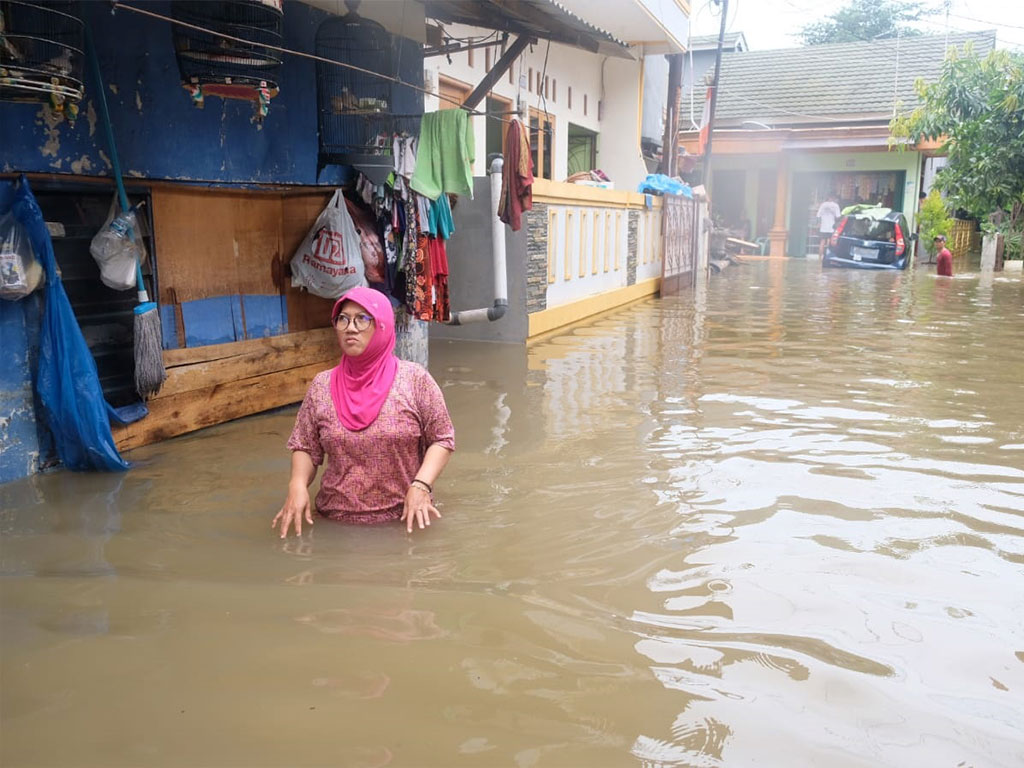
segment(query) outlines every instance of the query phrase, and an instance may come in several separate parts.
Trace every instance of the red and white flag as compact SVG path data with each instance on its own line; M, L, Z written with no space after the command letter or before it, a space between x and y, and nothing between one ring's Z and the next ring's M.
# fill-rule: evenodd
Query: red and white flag
M711 106L713 88L710 85L707 90L700 123L699 135L698 154L703 155L708 141L710 132Z

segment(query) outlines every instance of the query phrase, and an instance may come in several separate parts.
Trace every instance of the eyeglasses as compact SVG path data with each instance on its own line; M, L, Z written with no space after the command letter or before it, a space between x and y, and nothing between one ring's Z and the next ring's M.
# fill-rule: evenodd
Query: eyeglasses
M371 316L362 313L352 316L341 313L335 319L335 324L339 329L344 330L348 329L351 324L357 332L365 331L374 322Z

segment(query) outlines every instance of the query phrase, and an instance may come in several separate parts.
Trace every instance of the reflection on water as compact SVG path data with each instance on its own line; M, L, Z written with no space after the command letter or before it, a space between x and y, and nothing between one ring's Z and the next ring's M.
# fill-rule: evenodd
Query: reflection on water
M445 518L427 532L343 527L320 521L300 540L280 541L268 531L288 474L284 445L295 409L230 424L135 452L139 466L124 477L54 474L0 487L2 638L0 763L5 765L674 766L1015 766L1024 764L1024 391L1024 288L1017 278L830 272L796 261L733 268L688 297L645 301L529 347L443 343L432 350L433 371L446 390L461 449L440 484Z

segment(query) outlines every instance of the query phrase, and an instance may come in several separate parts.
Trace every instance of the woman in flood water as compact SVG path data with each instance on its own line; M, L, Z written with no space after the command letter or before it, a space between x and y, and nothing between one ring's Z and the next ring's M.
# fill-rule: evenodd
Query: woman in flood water
M403 520L408 531L430 525L431 516L441 517L432 500L432 489L454 450L454 430L439 386L422 366L397 359L393 352L396 340L394 314L387 296L370 288L358 287L343 295L333 306L332 317L342 354L339 365L314 377L300 409L287 447L292 451L291 474L286 501L271 523L284 539L292 525L299 536L303 522L313 525L309 489L318 467L327 458L327 465L315 504L320 515L343 522L369 524Z

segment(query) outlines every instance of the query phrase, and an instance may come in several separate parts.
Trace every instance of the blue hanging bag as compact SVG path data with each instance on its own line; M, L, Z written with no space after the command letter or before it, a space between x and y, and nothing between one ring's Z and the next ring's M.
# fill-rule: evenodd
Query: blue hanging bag
M120 456L112 436L110 419L124 423L144 414L138 413L127 414L113 408L105 401L94 360L83 336L57 270L52 243L42 212L30 189L27 178L23 175L17 182L4 182L0 191L0 214L10 209L27 232L34 252L46 275L44 288L45 304L40 337L39 363L35 384L37 394L44 410L46 422L53 435L58 455L65 466L74 470L126 470L130 465Z

